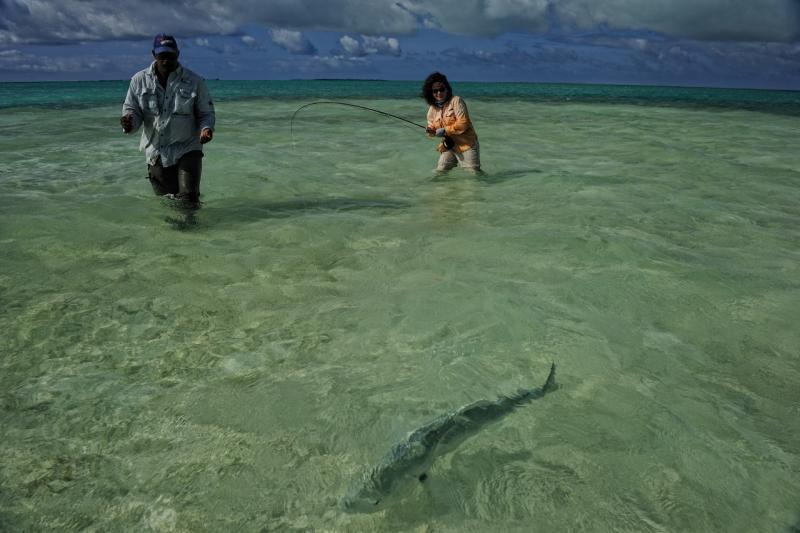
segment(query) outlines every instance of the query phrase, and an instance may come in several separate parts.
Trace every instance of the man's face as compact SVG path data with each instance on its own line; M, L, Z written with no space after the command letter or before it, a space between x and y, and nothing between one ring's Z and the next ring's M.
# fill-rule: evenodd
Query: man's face
M158 54L154 54L156 68L161 75L167 75L176 69L178 65L178 53L170 52L162 52Z

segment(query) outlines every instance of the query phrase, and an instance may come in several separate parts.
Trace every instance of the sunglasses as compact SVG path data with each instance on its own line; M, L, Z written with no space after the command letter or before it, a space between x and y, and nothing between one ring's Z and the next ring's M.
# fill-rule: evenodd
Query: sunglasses
M446 93L448 89L444 88L435 88L437 89L432 89L432 93L434 94L439 93Z

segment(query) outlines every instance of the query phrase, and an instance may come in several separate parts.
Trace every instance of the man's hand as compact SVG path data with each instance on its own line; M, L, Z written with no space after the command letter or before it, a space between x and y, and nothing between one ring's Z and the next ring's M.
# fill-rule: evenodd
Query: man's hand
M201 144L204 144L211 141L213 138L213 131L209 128L204 128L201 132L200 136L200 140Z
M434 136L437 129L431 126L427 126L425 132L430 136Z
M122 127L124 133L129 134L133 129L133 114L128 114L120 117L120 123Z

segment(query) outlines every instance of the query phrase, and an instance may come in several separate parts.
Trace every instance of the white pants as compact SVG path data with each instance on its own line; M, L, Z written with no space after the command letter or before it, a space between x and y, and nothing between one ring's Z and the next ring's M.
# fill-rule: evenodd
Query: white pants
M460 153L453 150L448 150L440 155L437 166L437 171L447 171L458 165L468 169L471 169L476 171L480 170L480 156L479 143L476 142L475 146L464 152Z

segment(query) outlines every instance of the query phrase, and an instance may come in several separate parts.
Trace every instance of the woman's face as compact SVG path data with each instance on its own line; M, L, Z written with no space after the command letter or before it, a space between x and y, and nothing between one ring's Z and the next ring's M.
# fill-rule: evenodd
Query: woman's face
M431 87L432 93L434 100L438 102L442 102L446 100L448 96L447 91L446 85L441 82L434 82Z

